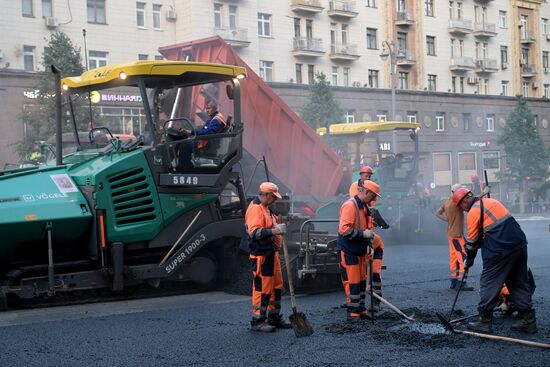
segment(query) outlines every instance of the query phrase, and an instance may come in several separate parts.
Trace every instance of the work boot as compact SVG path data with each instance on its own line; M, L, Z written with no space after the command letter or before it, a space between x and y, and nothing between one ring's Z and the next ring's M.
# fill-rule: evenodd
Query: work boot
M267 321L268 325L272 326L278 329L292 329L292 324L286 321L285 321L281 314L273 315L270 314Z
M493 332L492 327L492 311L480 311L480 316L478 321L473 322L469 322L467 325L467 329L477 332L482 333L491 333Z
M365 307L357 307L359 308L348 309L347 316L347 320L349 321L362 320L371 320L371 316L368 312Z
M449 288L452 289L456 289L457 287L457 280L455 279L451 279L451 283Z
M511 329L517 331L533 334L538 332L536 323L535 312L532 308L531 310L518 310L518 314L521 319L517 322L511 325Z
M273 332L275 331L275 327L271 325L268 324L266 319L265 318L263 319L252 320L251 323L251 331L268 332Z

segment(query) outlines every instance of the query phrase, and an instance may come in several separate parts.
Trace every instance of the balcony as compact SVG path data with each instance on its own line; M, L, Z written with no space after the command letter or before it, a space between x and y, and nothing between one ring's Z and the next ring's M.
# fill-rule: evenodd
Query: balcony
M528 78L535 77L537 73L536 68L537 67L533 64L522 64L521 67L521 76L525 78Z
M496 24L492 23L476 23L474 24L474 28L473 35L476 37L493 37L497 35L496 28Z
M523 44L531 44L536 42L535 34L530 32L522 32L524 31L520 32L520 42Z
M490 73L497 72L498 70L497 60L495 59L476 59L475 62L475 72L480 73Z
M325 53L322 46L322 39L318 38L293 38L293 55L298 56L317 57L321 56Z
M396 17L395 24L399 26L406 26L413 25L414 23L413 16L411 12L405 11L399 11L396 13Z
M359 13L356 10L356 1L329 1L329 6L328 15L332 17L351 18L357 17Z
M353 44L332 44L330 53L328 57L332 60L350 61L357 60L360 56L357 50L357 45Z
M471 57L453 57L452 59L451 57L449 69L452 71L466 71L473 70L475 67L474 59Z
M322 4L321 0L292 0L291 6L291 10L296 12L311 13L317 13L322 12L324 8Z
M251 42L248 39L248 28L239 28L229 29L215 28L214 31L215 34L220 36L224 41L235 48L244 48L249 46Z
M412 66L415 64L415 60L413 52L410 50L398 50L396 61L397 65L404 66Z
M467 34L472 32L473 30L472 21L470 20L456 19L450 19L449 21L449 25L448 29L449 33L462 34Z

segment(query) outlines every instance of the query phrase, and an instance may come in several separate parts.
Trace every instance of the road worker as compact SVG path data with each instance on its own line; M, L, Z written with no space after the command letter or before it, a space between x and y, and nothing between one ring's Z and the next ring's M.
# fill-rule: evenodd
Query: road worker
M281 297L283 289L283 284L280 261L279 251L282 241L282 237L286 232L286 225L279 222L269 207L277 200L281 198L277 185L271 182L263 182L259 188L259 195L249 204L245 217L246 235L253 275L252 296L253 316L251 322L252 331L271 332L278 328L287 329L293 327L287 322L281 316Z
M482 252L483 268L480 281L480 301L478 307L480 315L479 321L468 323L469 330L492 333L492 312L498 301L502 285L506 284L519 316L519 321L512 325L512 330L533 333L537 332L535 312L532 306L532 294L534 290L529 280L527 262L528 256L526 236L517 222L507 209L497 199L475 197L471 191L465 188L458 188L453 195L453 201L457 207L467 212L467 238L465 247L467 254L465 265L466 269L472 267L479 248Z
M358 181L353 182L350 186L349 190L349 194L350 198L352 198L358 194L358 182L361 180L365 181L366 180L370 180L373 173L372 167L368 166L363 166L360 168L359 175L360 177Z
M338 253L340 272L347 298L347 314L349 320L368 319L371 318L365 306L366 282L366 268L367 254L372 252L372 242L374 238L373 222L367 205L379 196L379 186L374 182L367 180L358 180L358 194L344 202L340 209L340 215L338 235Z
M464 213L452 202L452 194L458 189L463 187L459 184L454 184L451 188L451 196L438 208L434 214L440 219L447 222L447 229L449 248L450 265L451 279L450 288L455 289L460 286L464 273L464 263L466 256L464 234ZM468 291L472 291L473 287L467 285L465 280L461 289Z

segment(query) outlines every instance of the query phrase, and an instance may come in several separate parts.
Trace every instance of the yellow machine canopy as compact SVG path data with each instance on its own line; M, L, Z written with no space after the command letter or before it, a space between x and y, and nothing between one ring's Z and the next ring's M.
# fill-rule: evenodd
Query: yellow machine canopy
M163 86L168 88L173 86L184 87L230 80L234 78L245 78L247 74L245 67L219 64L192 62L164 61L138 61L124 64L113 64L87 71L79 76L62 78L62 90L67 93L76 93L120 86L137 86L143 82L147 88Z
M320 135L326 135L327 133L330 135L348 135L375 132L399 130L413 130L418 131L421 127L420 123L415 123L392 121L381 122L379 121L370 121L372 122L340 123L329 125L329 133L326 128L319 128L315 131Z

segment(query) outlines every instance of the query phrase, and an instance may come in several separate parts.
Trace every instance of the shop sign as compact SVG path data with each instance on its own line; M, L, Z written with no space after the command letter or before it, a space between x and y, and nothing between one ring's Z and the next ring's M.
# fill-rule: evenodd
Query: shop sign
M475 148L487 148L491 147L491 141L485 141L483 142L470 142L470 147Z

